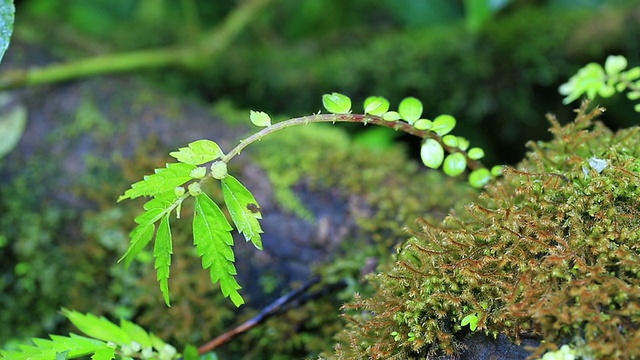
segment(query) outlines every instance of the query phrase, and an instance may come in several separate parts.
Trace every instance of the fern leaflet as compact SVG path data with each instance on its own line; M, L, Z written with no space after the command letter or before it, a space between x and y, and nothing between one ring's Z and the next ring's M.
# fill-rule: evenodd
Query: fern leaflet
M156 234L156 238L154 250L155 263L155 267L157 271L157 278L160 283L160 287L164 297L165 303L170 307L169 291L168 282L170 271L172 248L172 239L169 222L170 212L167 212L163 217L160 223Z
M129 247L123 256L117 262L124 261L127 268L137 255L149 242L152 238L155 230L154 224L164 216L170 212L177 198L173 190L156 196L144 205L144 212L135 218L135 222L138 224L130 233L131 242Z
M128 198L133 199L142 196L154 196L165 192L172 191L177 187L193 179L191 173L197 166L184 163L168 163L165 168L154 169L155 174L144 176L144 180L134 183L123 195L118 198L118 202Z
M232 248L233 244L233 238L230 232L233 229L220 209L206 194L203 193L195 198L195 209L193 221L193 228L194 244L196 245L198 254L202 259L202 267L205 269L210 269L211 279L213 283L220 282L221 290L225 297L229 297L236 306L244 305L244 300L237 290L241 288L234 277L237 273L234 263L235 259L234 253Z
M57 354L67 352L66 356L70 359L76 358L93 354L93 360L109 360L115 358L115 348L111 347L105 342L73 334L68 337L55 335L50 335L51 340L35 338L31 341L35 344L31 346L25 345L19 345L20 351L1 350L0 353L4 359L19 360L48 360L55 359Z
M226 204L232 219L238 231L242 233L247 241L251 241L257 249L262 250L262 243L260 234L263 232L258 220L262 218L257 202L251 192L232 176L229 175L222 180L222 186L225 204Z

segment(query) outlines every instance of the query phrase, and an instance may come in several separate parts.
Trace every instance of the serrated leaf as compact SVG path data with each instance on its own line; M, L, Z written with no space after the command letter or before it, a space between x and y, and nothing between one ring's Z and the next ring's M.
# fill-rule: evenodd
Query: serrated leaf
M458 176L464 172L467 164L465 156L461 153L454 153L447 156L444 160L443 167L443 171L448 175L452 177Z
M69 337L54 335L50 335L51 340L45 339L32 339L34 346L26 345L19 345L20 350L0 350L0 354L6 359L17 360L50 360L56 358L56 354L68 351L67 356L70 359L82 357L104 351L108 349L114 350L104 342L70 333Z
M131 241L128 249L117 262L125 261L125 267L129 267L131 263L140 252L149 243L153 236L155 229L154 223L164 216L173 203L177 198L174 188L174 191L169 191L165 193L156 195L157 196L145 203L143 207L146 211L136 217L135 221L138 225L131 231L130 235Z
M184 163L197 166L214 160L224 155L224 154L218 144L210 140L202 139L189 143L187 147L178 148L180 149L175 152L171 152L169 155Z
M92 314L83 314L79 312L62 308L62 314L70 320L81 332L90 337L108 342L112 342L121 346L132 342L133 340L125 331L115 324L103 317L98 318L98 317Z
M420 100L414 97L408 97L403 99L399 105L398 112L402 118L410 124L412 124L420 118L422 114L423 110L423 106Z
M348 114L351 109L351 99L348 97L342 94L335 92L331 94L327 94L323 95L322 99L323 105L328 112L335 114Z
M197 166L185 163L170 163L164 168L155 169L155 174L144 176L144 180L134 183L123 195L119 197L118 202L128 198L133 199L142 196L151 196L169 191L173 191L176 187L180 186L191 180L192 180L191 173Z
M270 126L271 124L271 119L269 115L264 112L250 110L250 120L254 125L262 127Z
M194 244L197 249L198 256L202 258L202 267L205 269L210 269L211 279L212 283L220 282L221 290L225 297L230 297L233 303L237 306L243 305L244 301L238 291L241 287L237 282L234 277L237 273L234 263L235 259L234 253L232 248L233 244L233 238L230 231L233 229L220 209L205 193L195 197L195 208L193 222L193 228Z
M170 307L170 303L168 281L170 274L171 256L173 251L172 248L172 236L169 223L169 212L162 219L157 230L154 249L155 265L157 272L157 279L160 284L160 288L164 298L166 305Z
M132 340L140 344L142 348L149 347L153 346L151 339L150 334L140 326L125 319L120 319L120 325L121 329L127 333Z
M259 206L252 193L237 180L233 176L228 176L222 180L222 187L224 200L232 219L238 231L242 233L247 241L251 241L257 249L262 249L262 243L260 234L263 232L258 220L263 218L260 212Z
M437 169L442 163L444 158L444 150L440 143L433 139L428 139L422 144L420 155L423 162L426 166L433 169Z
M390 105L388 100L383 97L371 96L365 100L364 105L364 113L376 116L381 116L389 110Z
M102 348L95 351L94 355L92 355L92 360L108 360L115 359L115 348L107 347L103 348Z
M450 115L444 114L440 115L433 120L433 125L431 130L441 136L448 134L455 127L456 123L456 119Z

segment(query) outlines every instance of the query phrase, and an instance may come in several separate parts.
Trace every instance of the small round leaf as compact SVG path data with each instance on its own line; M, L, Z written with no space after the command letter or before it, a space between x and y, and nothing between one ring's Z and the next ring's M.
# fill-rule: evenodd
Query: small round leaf
M444 150L440 143L433 139L428 139L422 144L420 155L423 162L426 166L433 169L437 169L442 163L444 158Z
M467 163L465 156L461 153L454 153L449 155L444 159L443 170L446 174L452 177L458 176L465 171Z
M331 113L336 114L348 114L351 109L351 99L348 97L342 94L335 92L331 94L327 94L323 95L322 99L325 109Z
M389 101L382 97L371 96L366 99L364 103L364 113L376 116L381 116L386 113L389 109Z
M632 91L628 93L627 92L627 96L629 100L636 100L640 99L640 91Z
M497 165L496 165L492 167L490 172L493 177L497 177L501 175L502 175L503 171L503 166Z
M468 181L472 186L477 188L481 188L487 184L492 178L491 174L489 170L485 168L481 168L475 170L470 173Z
M388 121L396 121L400 119L400 116L398 112L392 111L388 111L382 115L383 120Z
M399 105L398 111L402 119L406 121L410 124L412 124L419 119L422 114L423 110L423 106L420 100L414 97L408 97L403 99Z
M484 157L485 155L483 149L476 147L469 149L468 154L469 158L474 160L478 160Z
M271 124L271 119L269 115L264 112L251 110L250 113L250 119L253 124L257 126L263 127L270 126Z
M458 148L463 151L466 151L468 148L470 144L470 143L466 138L458 136Z
M433 120L433 126L431 130L441 136L448 134L454 128L456 124L456 120L453 116L444 114L440 115Z
M426 119L418 119L413 125L416 129L421 130L429 130L432 128L433 124L434 123L430 120Z
M442 139L443 143L448 146L453 147L458 147L459 143L458 141L458 137L453 135L445 135Z
M627 67L628 63L626 57L619 55L617 56L611 55L606 58L604 69L605 68L607 75L614 75L618 74Z

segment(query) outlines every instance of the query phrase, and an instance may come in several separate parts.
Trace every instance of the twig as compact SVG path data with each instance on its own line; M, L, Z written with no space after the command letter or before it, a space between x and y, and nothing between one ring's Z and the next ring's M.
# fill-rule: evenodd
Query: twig
M71 80L78 78L96 75L127 72L144 69L152 69L170 66L178 66L193 67L221 56L246 25L251 22L264 6L273 0L251 0L243 2L217 27L208 34L204 40L191 46L173 47L101 56L65 63L33 68L9 70L0 75L0 90Z
M317 276L305 283L301 287L290 292L279 298L265 308L257 315L240 325L220 335L214 339L203 345L198 348L198 353L201 355L210 351L228 342L236 336L245 332L253 328L279 312L283 307L308 290L312 286L320 281L321 277Z

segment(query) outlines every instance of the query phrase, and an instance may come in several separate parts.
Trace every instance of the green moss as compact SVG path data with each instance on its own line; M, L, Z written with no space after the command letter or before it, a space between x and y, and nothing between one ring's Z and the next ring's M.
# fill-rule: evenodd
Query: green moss
M515 341L523 335L538 335L545 340L537 355L566 343L581 342L597 358L635 359L640 357L640 316L636 308L640 298L640 258L638 246L640 238L640 190L639 186L640 128L635 127L614 133L600 123L591 123L600 110L585 114L584 107L575 122L562 127L553 119L551 130L555 137L551 142L529 143L531 150L517 168L506 171L504 178L492 185L464 212L447 217L441 225L424 224L422 231L404 244L391 273L377 275L378 292L373 298L357 301L348 307L370 315L355 316L355 322L342 337L347 340L335 357L350 358L359 353L378 359L396 356L406 359L456 353L460 339L467 331L459 324L466 315L478 313L478 331L493 335L505 334ZM593 165L597 160L606 161L607 167L599 173Z

